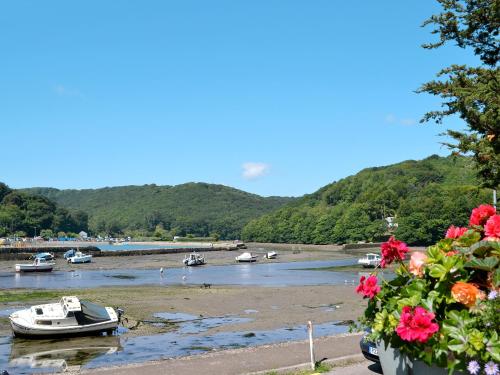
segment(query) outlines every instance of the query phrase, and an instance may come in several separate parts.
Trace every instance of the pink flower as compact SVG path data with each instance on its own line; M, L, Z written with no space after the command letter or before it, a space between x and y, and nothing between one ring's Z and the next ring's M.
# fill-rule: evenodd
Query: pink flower
M381 289L377 284L378 281L376 276L371 275L367 278L366 279L363 275L360 279L360 283L356 288L356 292L360 294L363 294L363 296L372 299L375 295L379 293Z
M423 276L423 270L425 262L427 258L426 254L422 252L414 252L411 256L410 262L409 265L409 271L416 276L419 277Z
M381 255L382 253L381 267L385 268L386 265L391 263L396 260L404 260L405 256L409 249L408 250L407 244L401 241L397 240L392 236L389 240L381 245Z
M469 225L472 226L480 226L484 225L489 218L496 213L496 209L493 206L484 204L478 207L473 209L470 218Z
M445 253L445 255L449 257L449 256L453 256L459 254L459 251L457 250L452 250Z
M468 229L465 227L456 227L452 225L452 226L449 227L446 233L446 238L448 238L455 239L461 237Z
M427 342L439 329L438 324L434 322L435 315L418 305L413 311L410 306L405 306L402 310L399 323L396 329L396 333L405 341L416 341L422 343Z
M485 233L486 236L489 237L500 238L500 215L495 214L488 219L484 227Z

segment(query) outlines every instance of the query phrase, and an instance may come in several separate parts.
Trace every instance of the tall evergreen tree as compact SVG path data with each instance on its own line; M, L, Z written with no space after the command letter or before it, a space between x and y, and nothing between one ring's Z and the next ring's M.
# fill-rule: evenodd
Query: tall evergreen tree
M428 49L438 48L449 42L454 42L459 48L470 48L482 63L477 66L453 65L438 72L439 79L423 84L417 92L424 92L443 98L442 109L426 113L421 122L433 120L440 124L446 116L457 115L466 122L468 130L462 131L447 130L445 134L453 139L455 143L444 143L456 152L466 154L472 153L483 186L495 188L500 184L500 71L498 65L500 50L499 36L500 24L500 2L496 0L437 0L442 7L442 12L432 16L424 22L423 26L434 25L433 33L439 36L438 42L422 45Z

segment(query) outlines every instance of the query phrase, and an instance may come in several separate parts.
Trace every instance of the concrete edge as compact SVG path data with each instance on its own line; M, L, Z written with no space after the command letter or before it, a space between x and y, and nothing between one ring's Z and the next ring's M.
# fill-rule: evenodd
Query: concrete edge
M132 363L120 365L105 366L96 368L79 370L81 371L77 372L82 374L95 372L104 373L109 371L113 371L126 368L131 369L165 364L169 361L178 360L188 361L197 358L212 358L221 355L241 353L246 352L249 348L271 349L274 347L285 347L299 343L308 343L307 339L304 340L299 340L260 345L253 347L249 347L233 349L218 349L203 353L179 357L175 357L152 360L138 363ZM364 332L354 332L350 333L346 333L329 336L323 336L314 339L314 342L332 339L340 339L344 337L355 336L362 336ZM363 359L362 353L358 354L328 359L322 362L332 364L339 367L342 366L342 361L349 358L358 356ZM310 363L289 366L291 370L310 369ZM253 375L264 374L275 371L276 373L277 369L269 369L257 372L249 373ZM350 364L348 361L344 365ZM289 367L283 367L284 370Z
M321 362L334 366L332 367L344 367L352 364L359 363L365 361L365 357L361 354L356 354L339 357L337 358L327 359ZM243 375L264 375L269 373L273 373L284 374L286 373L304 370L310 370L310 363L304 363L300 364L278 368L265 370L256 372L246 373Z

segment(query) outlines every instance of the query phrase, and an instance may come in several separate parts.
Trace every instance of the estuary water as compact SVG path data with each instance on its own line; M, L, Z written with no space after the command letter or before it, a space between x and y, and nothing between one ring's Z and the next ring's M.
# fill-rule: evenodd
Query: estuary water
M219 266L202 266L165 269L160 274L160 269L140 269L98 270L85 270L85 265L80 265L71 271L55 271L48 273L24 273L4 272L0 273L0 284L3 289L22 288L51 289L80 288L92 288L106 286L145 285L173 285L186 284L239 285L270 286L335 285L358 282L359 278L359 272L339 272L320 270L321 268L339 266L347 266L356 264L356 258L330 261L315 261L280 263L248 263Z

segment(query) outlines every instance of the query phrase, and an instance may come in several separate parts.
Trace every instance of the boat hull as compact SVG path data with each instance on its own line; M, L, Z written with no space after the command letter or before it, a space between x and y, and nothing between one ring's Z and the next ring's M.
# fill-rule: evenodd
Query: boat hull
M84 257L80 258L70 258L70 263L75 264L87 263L91 263L92 259L92 257Z
M10 322L13 332L16 337L33 338L43 338L69 336L83 336L97 334L104 332L109 332L115 330L118 326L118 321L111 321L82 326L52 327L50 328L30 327L20 324L11 319Z
M51 272L53 269L53 265L41 265L37 266L29 265L16 264L16 272Z

